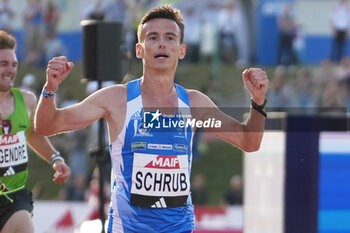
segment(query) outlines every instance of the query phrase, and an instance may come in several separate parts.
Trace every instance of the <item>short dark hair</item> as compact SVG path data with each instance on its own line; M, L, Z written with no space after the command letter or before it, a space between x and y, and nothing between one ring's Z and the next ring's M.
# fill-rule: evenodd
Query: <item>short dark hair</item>
M17 44L16 39L12 35L5 31L1 30L0 31L0 49L9 49L16 50L17 46Z
M174 20L179 27L180 31L180 43L183 43L185 26L183 18L179 9L173 8L172 6L168 5L163 5L153 8L144 15L140 22L138 26L138 27L137 35L139 43L141 40L141 36L142 26L148 21L152 19L159 18Z

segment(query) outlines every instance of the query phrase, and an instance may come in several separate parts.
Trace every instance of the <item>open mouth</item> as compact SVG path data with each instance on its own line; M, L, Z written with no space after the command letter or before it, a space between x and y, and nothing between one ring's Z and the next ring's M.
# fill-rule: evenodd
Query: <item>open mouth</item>
M3 79L8 81L12 81L14 77L12 76L6 76L4 77L3 78Z
M158 58L168 58L169 56L165 53L160 53L158 54L157 54L153 57Z

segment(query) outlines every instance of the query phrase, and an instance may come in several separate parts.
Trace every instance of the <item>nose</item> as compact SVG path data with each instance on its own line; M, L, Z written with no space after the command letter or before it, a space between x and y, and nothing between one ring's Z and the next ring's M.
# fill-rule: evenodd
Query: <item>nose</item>
M16 75L17 69L18 68L11 66L7 66L9 67L6 67L5 71L5 75L10 76L14 75L15 73Z
M159 46L158 46L161 50L161 48L165 48L165 39L164 38L160 38L159 41Z
M159 46L160 49L164 49L165 48L165 44L164 43L160 43Z
M9 66L7 70L7 72L11 74L15 73L17 68L12 66Z

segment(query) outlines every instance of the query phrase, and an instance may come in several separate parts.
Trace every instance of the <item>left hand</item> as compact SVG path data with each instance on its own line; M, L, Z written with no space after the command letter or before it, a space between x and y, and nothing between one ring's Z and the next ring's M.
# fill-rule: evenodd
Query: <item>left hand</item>
M267 75L265 71L259 68L250 68L245 70L242 74L243 80L246 86L250 93L253 100L256 104L261 105L264 103L265 99L265 95L267 91L269 81Z
M54 176L53 181L58 184L63 184L67 182L71 174L70 169L63 161L59 160L55 160L55 161L53 165L53 169L55 170L55 172Z
M61 56L59 57L55 57L51 59L48 63L48 64L46 72L46 82L44 87L46 91L52 91L56 90L59 86L67 77L69 73L70 73L74 66L74 62L69 62L65 56Z

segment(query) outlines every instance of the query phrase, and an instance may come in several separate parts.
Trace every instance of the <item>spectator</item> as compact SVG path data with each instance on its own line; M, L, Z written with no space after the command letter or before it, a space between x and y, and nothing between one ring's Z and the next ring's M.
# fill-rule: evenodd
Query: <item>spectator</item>
M242 181L241 176L237 175L234 175L231 179L229 188L225 193L223 199L223 203L226 205L242 205L243 203L243 194Z
M317 106L321 106L322 100L322 96L325 88L328 82L331 82L335 80L335 74L334 67L332 63L329 59L325 59L321 62L321 66L314 71L312 81L312 89L314 98Z
M199 20L201 20L200 33L200 37L199 46L200 54L204 61L208 62L212 60L213 57L217 51L217 26L218 28L217 19L219 11L219 7L217 2L213 0L210 0L205 6L202 13L201 14L203 17Z
M315 104L312 93L312 86L310 74L309 70L305 68L300 68L297 72L297 81L295 89L296 99L296 103L297 107L304 108L310 108L306 111L310 112L311 111L312 113L313 109L311 108L315 107Z
M135 45L137 42L137 36L136 38L137 33L137 29L139 21L145 11L146 10L144 5L141 0L136 0L128 2L127 16L128 18L128 27L129 27L126 33L125 47L131 54L135 54ZM136 57L132 56L132 58L136 59Z
M95 168L93 171L92 177L88 188L86 191L86 195L85 196L89 204L92 207L93 211L91 215L90 213L89 219L95 219L100 218L100 212L99 208L101 203L100 188L100 174L99 169ZM110 190L110 186L111 186L109 181L105 181L103 184L104 195L105 201L105 205L108 205L111 192Z
M293 101L294 97L293 90L287 82L286 78L287 74L287 72L285 68L280 66L275 69L274 73L274 77L272 82L271 89L268 94L269 106L274 110L279 111L283 110L284 112L288 106L289 107L293 106Z
M218 19L219 39L221 59L225 62L231 64L235 62L237 57L238 47L239 47L237 38L237 34L240 29L242 21L240 12L238 10L235 4L235 1L231 0L226 0L224 8L219 12Z
M334 108L343 108L344 106L344 104L341 95L339 95L340 91L340 90L339 86L337 82L333 81L334 82L330 82L327 84L322 96L322 103L321 107L325 108L329 108L334 110Z
M348 81L350 78L350 59L347 57L343 57L340 62L340 64L336 67L335 72L335 81L336 81L338 85L338 89L339 89L337 94L341 97L341 99L345 100L347 95L348 90L347 85L348 87Z
M294 35L296 27L294 17L292 13L292 7L291 3L286 3L283 10L282 14L278 17L279 37L278 61L278 64L283 65L292 65L296 64L297 60L295 52L293 46Z
M185 30L185 32L184 41L187 47L186 48L186 56L184 60L186 61L193 62L198 62L199 51L200 29L200 23L195 11L195 8L188 8L184 10L184 16L183 14L185 25L186 23L187 30Z
M216 30L214 26L211 22L207 21L202 22L201 31L200 49L200 53L205 62L209 62L212 60L217 49L216 46L217 43L216 38Z
M345 96L344 98L346 110L348 112L350 112L350 78L346 79L346 80L344 84L345 90Z
M45 38L45 31L43 13L41 4L41 0L28 0L24 10L23 15L23 19L25 31L25 39L26 43L25 48L25 60L30 64L41 66L43 62L44 47L43 46Z
M12 21L15 15L14 11L11 8L9 4L9 0L2 0L0 3L0 29L6 31L10 33L12 32Z
M34 85L36 81L36 76L34 74L30 73L27 74L23 77L22 84L20 87L21 90L29 91L33 93L37 96L38 96L38 94L36 90L34 90Z
M85 200L86 180L86 176L83 174L77 174L72 178L73 182L68 184L66 188L63 192L63 199L69 201L83 201Z
M337 82L338 90L339 88L337 95L343 100L343 104L345 104L346 108L349 109L350 107L350 58L345 56L341 59L341 60L339 65L336 67L335 72L335 81Z
M57 26L60 20L61 15L61 11L59 7L57 7L53 1L54 0L49 0L46 5L44 12L44 14L45 26L47 31L55 31L57 30Z
M90 157L89 156L87 150L87 145L86 145L88 130L85 129L85 130L77 132L73 132L69 134L73 134L67 138L75 142L72 149L69 154L69 159L68 163L71 168L72 172L72 175L81 175L79 174L86 176L88 173L88 165Z
M220 8L220 3L214 0L210 0L206 2L202 8L203 8L203 11L200 11L200 19L203 23L203 21L207 21L212 23L213 27L217 28L218 24L218 15L221 9ZM198 7L198 3L197 5L192 6L194 7Z
M104 8L103 4L103 0L95 0L92 4L87 7L83 14L84 19L99 20L104 20L105 16Z
M191 193L192 197L192 201L194 205L206 205L208 202L208 191L206 186L206 182L205 178L203 174L200 173L195 175L192 182Z
M127 13L128 8L128 1L122 0L111 0L105 4L103 8L105 13L105 18L103 19L107 22L113 22L118 23L122 25L122 34L123 46L122 51L123 55L128 57L128 59L131 58L131 54L129 55L133 50L133 48L131 48L131 43L136 44L134 43L133 43L135 39L130 28L130 17Z
M350 59L347 57L343 57L340 62L340 64L336 67L335 72L335 78L337 82L342 82L349 77L350 77Z
M62 41L57 36L57 34L55 30L53 29L49 29L46 34L46 37L44 42L45 62L47 62L52 58L56 56L60 56L64 54L66 54L66 49Z
M110 0L110 2L106 3L105 7L104 8L105 16L104 21L118 22L123 23L121 24L126 25L127 22L126 21L127 17L126 16L127 6L124 0Z
M339 0L338 2L332 10L330 14L330 24L333 35L333 43L332 47L331 56L332 61L337 62L337 63L341 60L344 55L347 36L350 24L350 8L348 4L347 0Z

